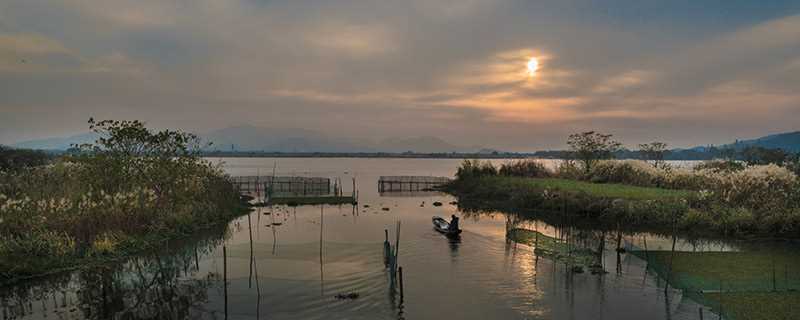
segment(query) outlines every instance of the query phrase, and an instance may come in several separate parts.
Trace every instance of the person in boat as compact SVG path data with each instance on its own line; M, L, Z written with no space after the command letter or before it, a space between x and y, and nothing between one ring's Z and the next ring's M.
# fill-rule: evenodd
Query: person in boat
M459 218L454 215L451 215L451 220L449 223L448 233L449 232L457 232L459 229Z

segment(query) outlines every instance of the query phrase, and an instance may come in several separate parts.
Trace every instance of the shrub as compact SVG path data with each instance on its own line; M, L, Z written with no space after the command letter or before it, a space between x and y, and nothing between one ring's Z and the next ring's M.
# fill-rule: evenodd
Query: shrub
M13 236L9 235L0 237L0 255L5 257L14 256L20 257L23 255L38 257L61 257L73 254L75 253L76 245L75 239L63 232L51 231L34 231L26 234L26 236Z
M540 178L545 178L553 176L552 172L546 168L544 164L539 161L532 159L528 159L524 160L518 160L502 164L499 170L499 175L510 176Z
M785 165L786 168L791 171L796 175L800 176L800 154L796 154L787 158Z
M16 149L3 146L0 146L0 171L16 171L24 168L40 166L47 164L51 158L49 155L41 151L22 149Z
M726 174L720 173L713 174L709 177L715 181L709 187L717 199L730 206L739 206L759 210L776 210L789 207L790 198L795 194L797 186L797 177L787 169L773 165L753 166L740 171Z
M585 170L576 162L572 160L564 160L559 163L555 173L555 176L562 179L577 180L582 180L585 175Z
M666 185L666 172L662 169L657 168L642 161L638 160L621 160L617 161L611 160L599 161L587 174L586 179L593 182L600 183L615 183L632 185L646 187L660 187Z
M117 236L114 232L104 232L93 241L92 246L92 253L96 255L111 254L115 253L120 243L118 234Z
M497 175L497 170L494 166L490 161L473 160L465 159L457 170L456 177L457 179L461 180L480 177Z
M707 190L713 185L713 181L709 178L708 174L709 172L690 170L679 168L669 170L666 176L666 180L664 186L665 187L673 189L692 190Z

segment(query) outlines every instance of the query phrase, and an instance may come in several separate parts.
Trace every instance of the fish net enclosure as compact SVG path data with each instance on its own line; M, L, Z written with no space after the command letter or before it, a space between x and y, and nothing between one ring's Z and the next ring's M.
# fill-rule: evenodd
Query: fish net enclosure
M330 178L320 177L275 176L237 176L231 178L234 184L238 187L241 192L271 194L276 195L280 194L303 195L324 195L331 194L333 191Z
M447 177L427 176L380 176L378 183L378 189L380 193L389 192L416 191L423 191L449 183L451 179Z
M800 253L786 249L750 251L691 251L647 250L637 246L629 245L627 249L630 253L646 261L648 270L655 272L661 278L667 280L670 286L682 290L686 296L711 308L716 312L721 314L727 319L746 319L754 313L772 313L775 319L783 319L787 316L800 311L800 307L790 307L800 300L800 272ZM761 306L766 310L752 310L753 305Z

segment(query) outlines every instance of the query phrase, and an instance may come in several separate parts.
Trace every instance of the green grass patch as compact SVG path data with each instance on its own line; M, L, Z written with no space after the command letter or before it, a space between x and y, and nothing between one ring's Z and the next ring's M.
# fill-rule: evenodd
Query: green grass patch
M800 275L795 274L800 266L800 255L783 252L770 253L769 251L760 251L756 252L675 252L672 267L674 280L680 285L687 288L705 290L719 290L722 281L723 290L744 291L759 290L763 291L800 289ZM633 252L638 256L648 259L652 268L667 270L669 265L671 253L667 251L649 251L646 255L642 252Z
M676 252L671 268L677 277L689 277L697 280L691 285L695 288L706 290L719 290L719 284L722 280L723 290L773 290L773 274L774 274L776 290L795 289L800 289L800 275L797 275L795 270L800 266L800 255L795 254L777 253L773 254L766 252ZM644 252L634 251L636 255L648 259L653 266L660 266L665 269L669 265L671 253L667 251L648 251L645 257Z
M670 277L669 268L672 252L666 251L635 251L631 253L648 260L648 268L655 271L663 278L668 278L671 286L684 290L687 295L712 308L717 313L721 312L726 319L793 319L796 311L800 311L800 307L796 307L800 301L800 296L797 291L800 287L800 276L795 272L800 266L800 255L786 251L775 251L768 248L761 251L745 252L675 252L672 262L672 273Z
M720 305L725 319L736 320L777 320L796 319L800 313L800 292L751 292L733 293L726 292L722 293L706 293L705 295L715 312L719 312Z
M584 192L590 195L600 197L625 199L634 200L653 200L666 199L685 198L691 195L693 191L633 186L620 184L603 184L572 180L552 178L529 178L507 177L493 177L492 180L497 179L496 183L525 184L542 188L548 188L576 192Z

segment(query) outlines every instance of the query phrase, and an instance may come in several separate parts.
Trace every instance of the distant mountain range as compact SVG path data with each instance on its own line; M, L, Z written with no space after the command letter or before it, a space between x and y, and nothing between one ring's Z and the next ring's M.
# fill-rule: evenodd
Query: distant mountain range
M463 146L455 145L436 137L424 136L418 137L392 138L380 140L352 139L337 137L306 129L280 128L272 128L244 125L215 130L199 136L206 142L213 142L207 151L237 152L333 153L401 153L405 152L422 153L460 153L481 154L504 153L504 152L477 146ZM800 131L769 135L751 140L738 140L729 144L716 146L716 148L732 148L740 150L748 146L757 146L774 149L778 148L791 152L800 152ZM73 144L93 142L98 136L93 133L85 133L68 137L41 139L20 142L11 146L19 148L50 150L66 150ZM675 157L683 154L692 158L699 154L706 153L710 150L710 146L699 146L693 148L672 150ZM548 151L536 152L545 155Z
M74 144L81 144L94 142L99 136L94 133L85 133L66 137L60 137L30 140L17 143L11 146L16 148L61 151L67 150Z
M392 138L375 141L364 139L360 140L335 137L311 130L288 128L271 128L243 125L216 130L200 135L204 142L213 143L206 151L243 152L280 152L299 153L318 152L327 153L368 152L383 152L400 153L404 152L425 153L467 153L490 152L494 150L477 147L467 147L451 144L439 138L427 136L400 138ZM93 133L86 133L67 137L30 140L17 143L11 146L19 148L50 150L67 150L73 144L93 142L98 136Z
M782 150L795 153L800 152L800 131L793 131L795 132L790 132L770 135L755 139L749 140L742 140L726 146L727 147L731 147L737 149L742 149L748 146L758 146L771 149L784 149Z
M226 151L253 151L276 152L393 152L415 152L420 153L443 152L474 152L481 149L480 147L464 147L451 144L439 138L426 136L405 138L391 138L378 141L372 141L365 139L355 139L339 138L306 129L280 129L268 128L245 125L216 130L203 135L203 139L213 143L209 150Z

